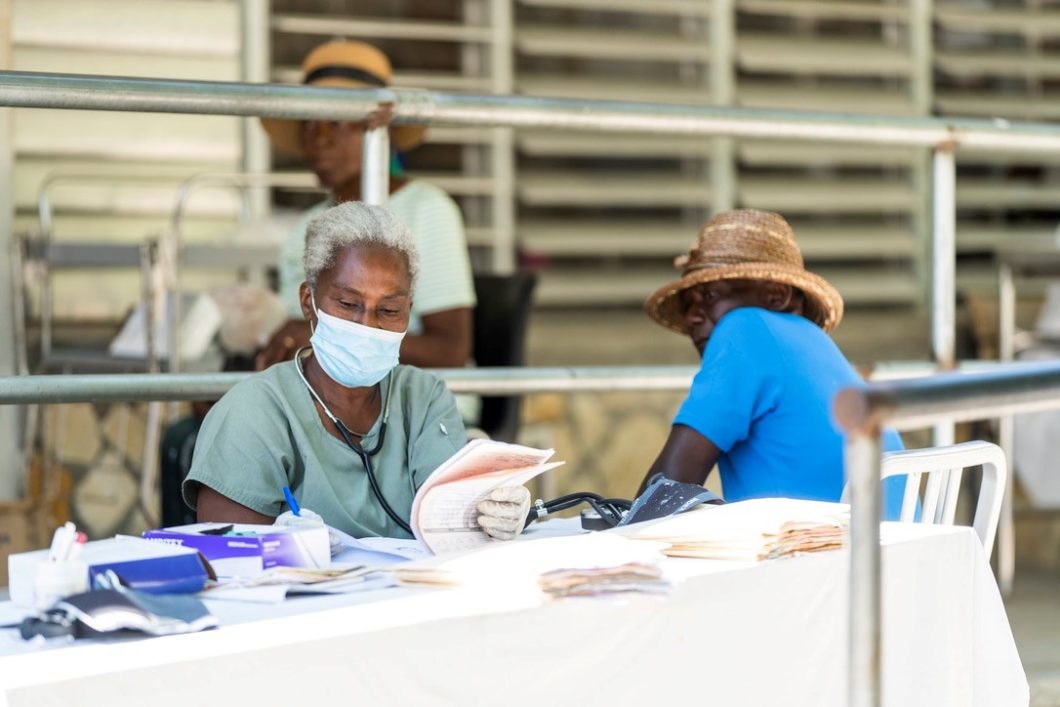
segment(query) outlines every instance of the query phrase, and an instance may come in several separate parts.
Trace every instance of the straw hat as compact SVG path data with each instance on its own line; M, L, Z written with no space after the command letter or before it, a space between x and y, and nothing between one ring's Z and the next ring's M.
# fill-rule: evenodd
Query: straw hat
M682 272L681 278L662 287L649 297L645 304L646 313L658 323L678 333L688 335L680 302L680 292L692 286L721 280L744 279L770 281L789 285L798 289L804 294L804 315L827 332L838 324L843 314L843 301L837 290L823 278L806 270L791 227L780 214L750 209L741 209L721 213L706 222L688 253L675 259L675 267Z
M302 64L302 84L324 87L357 88L388 87L392 76L392 68L388 59L379 49L366 43L354 41L337 41L318 46L307 55ZM262 118L261 123L273 144L279 151L298 156L304 155L301 140L301 120ZM400 126L391 126L391 140L398 150L407 151L421 144L425 138L426 128L422 126Z

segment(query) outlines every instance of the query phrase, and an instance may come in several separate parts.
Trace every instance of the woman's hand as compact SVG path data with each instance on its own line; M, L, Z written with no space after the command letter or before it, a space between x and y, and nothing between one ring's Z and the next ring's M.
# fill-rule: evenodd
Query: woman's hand
M486 498L477 505L479 526L491 537L498 540L511 540L522 532L529 511L531 498L529 491L523 486L496 487Z
M297 528L302 527L324 527L328 530L330 556L334 557L343 550L344 544L340 535L331 527L326 525L320 515L307 508L300 508L298 516L289 510L279 515L274 521L274 525Z

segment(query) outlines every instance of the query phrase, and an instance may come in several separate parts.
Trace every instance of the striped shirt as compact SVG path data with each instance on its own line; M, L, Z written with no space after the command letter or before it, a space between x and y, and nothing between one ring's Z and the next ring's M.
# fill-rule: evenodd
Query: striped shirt
M385 206L408 227L415 239L420 259L420 272L415 292L408 333L417 334L422 333L422 315L464 307L474 307L476 302L462 216L456 203L442 190L426 182L413 180L393 194ZM313 207L304 214L282 248L279 265L280 295L291 317L302 318L298 289L305 278L303 262L306 229L310 221L336 202L329 200Z

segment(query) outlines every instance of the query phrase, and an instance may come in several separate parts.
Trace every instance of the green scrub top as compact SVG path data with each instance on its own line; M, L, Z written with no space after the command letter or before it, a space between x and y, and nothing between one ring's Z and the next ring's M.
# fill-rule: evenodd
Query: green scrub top
M357 537L373 536L408 537L388 516L372 492L364 466L357 454L325 428L293 360L275 365L237 384L213 407L205 419L196 442L191 470L183 484L184 500L194 509L200 483L232 500L271 518L287 510L282 488L288 485L301 506L319 514L327 524ZM384 401L392 384L389 417L381 449L370 460L383 495L397 514L408 522L415 491L436 468L465 444L465 431L451 393L437 376L411 366L398 366L381 383ZM362 441L363 449L372 450L379 442L382 412Z

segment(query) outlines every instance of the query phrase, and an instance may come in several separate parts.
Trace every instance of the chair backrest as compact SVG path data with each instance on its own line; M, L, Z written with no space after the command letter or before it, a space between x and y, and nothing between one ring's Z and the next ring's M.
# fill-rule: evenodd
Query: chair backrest
M903 498L900 521L915 522L918 500L920 504L920 523L953 525L962 474L965 468L982 466L982 477L973 526L984 546L988 559L991 554L1007 482L1007 463L1002 449L996 445L982 440L947 446L889 452L883 454L881 477L906 476L905 492ZM928 474L922 497L920 491L922 474Z
M473 356L478 367L503 366L519 366L523 364L525 336L537 276L531 273L517 273L512 275L476 274L474 280L477 301L474 316ZM483 396L479 426L494 439L514 441L519 426L520 398L516 396Z

